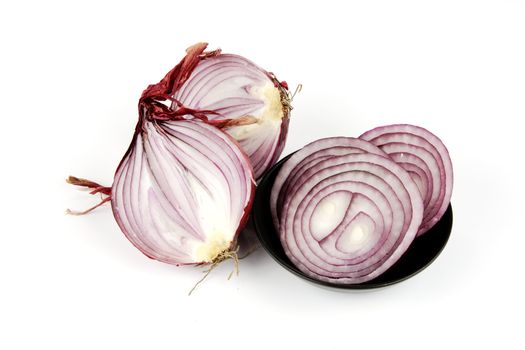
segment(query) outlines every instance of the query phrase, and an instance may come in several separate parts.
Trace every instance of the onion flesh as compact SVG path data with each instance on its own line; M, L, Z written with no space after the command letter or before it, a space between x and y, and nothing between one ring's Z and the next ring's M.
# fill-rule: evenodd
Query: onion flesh
M284 147L289 123L290 99L286 83L279 82L273 74L269 73L245 58L240 56L229 54L220 53L203 56L184 83L172 93L175 100L172 104L172 109L177 109L180 105L197 111L208 111L203 113L210 122L221 127L230 135L237 140L249 157L255 172L255 177L258 178L277 161Z
M276 178L271 192L270 205L273 220L275 227L279 227L278 213L282 210L284 198L291 183L292 184L313 166L325 159L337 156L355 153L363 153L368 152L386 156L386 154L377 147L368 142L359 139L348 137L332 137L328 138L320 139L308 144L298 151L284 163Z
M453 184L453 169L448 150L440 139L428 130L417 126L406 124L395 124L375 128L361 135L361 139L369 141L384 151L410 173L417 185L424 200L425 209L422 223L417 235L424 234L439 221L447 209L451 199Z
M154 121L144 120L116 173L111 192L111 202L115 218L127 238L142 252L153 259L172 264L214 263L225 253L234 248L238 234L246 222L251 206L254 190L253 172L246 156L229 136L216 128L198 120Z
M304 273L319 280L341 284L353 284L366 282L380 275L396 262L410 245L415 237L423 216L423 202L418 187L407 171L391 159L381 150L369 142L350 138L331 138L315 141L296 153L283 165L272 190L271 202L272 214L276 215L281 243L288 257Z
M238 235L246 223L251 208L255 187L253 172L249 159L236 140L220 129L220 125L209 119L207 115L216 113L212 111L192 109L181 104L173 98L174 92L178 91L201 61L209 57L219 55L220 51L205 52L207 44L199 43L189 48L185 57L159 83L147 86L139 100L139 118L131 144L117 168L112 187L105 187L89 180L73 177L68 178L68 183L92 189L90 193L105 195L100 203L82 212L67 211L81 216L110 201L116 221L123 232L133 245L150 258L175 265L210 263L212 267L229 257L237 261L236 246ZM176 108L172 108L171 102L176 103Z

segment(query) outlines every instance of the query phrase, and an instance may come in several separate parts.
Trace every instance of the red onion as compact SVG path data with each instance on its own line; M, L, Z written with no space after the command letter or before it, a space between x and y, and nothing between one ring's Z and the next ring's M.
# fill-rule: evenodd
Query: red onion
M293 263L306 274L316 279L336 283L354 284L368 281L378 276L395 263L407 249L415 237L423 216L423 203L419 190L407 171L370 143L348 138L333 138L313 142L292 156L290 165L284 165L273 188L271 204L279 223L280 238L285 252ZM278 205L279 195L282 203Z
M322 160L336 156L354 153L362 153L367 152L374 153L386 156L386 154L374 145L359 139L347 137L332 137L330 138L320 139L305 146L298 152L297 152L288 160L283 165L275 180L271 194L270 204L273 220L275 227L279 227L279 222L277 213L281 212L285 195L290 184L303 175L305 171Z
M255 187L252 168L246 155L230 136L218 129L199 120L158 121L154 119L141 117L131 144L116 172L113 186L109 188L88 180L69 177L68 183L93 189L91 194L99 193L107 196L97 205L83 212L67 211L72 214L84 214L111 200L114 216L121 230L134 246L150 258L175 265L208 263L215 264L227 258L237 259L235 252L238 235L246 223L251 208Z
M361 139L369 141L376 145L384 151L394 160L409 172L417 185L425 204L424 215L418 235L425 233L439 221L447 209L451 199L453 183L453 172L451 159L445 146L439 138L427 130L417 126L405 124L395 124L376 128L369 131L360 136Z
M197 64L193 69L188 71L189 76L185 83L175 85L169 92L174 99L171 109L186 108L203 112L200 116L205 116L209 122L222 128L239 142L242 148L248 155L253 166L256 179L277 161L284 147L288 129L291 97L286 83L278 81L272 73L267 72L250 61L240 56L229 54L222 54L216 51L202 55L206 44L198 44L199 50L193 53L201 55Z
M117 169L112 187L108 188L87 180L70 177L68 181L76 185L92 188L92 194L99 193L107 196L100 204L79 214L85 213L110 200L115 218L121 229L134 246L150 258L175 265L209 263L214 265L227 258L238 259L235 252L237 237L246 222L251 208L255 187L253 169L247 156L232 137L210 123L205 114L214 112L194 109L179 105L175 110L165 103L175 101L172 96L186 81L193 70L206 57L218 54L217 52L203 53L207 44L200 44L190 48L186 57L157 84L149 86L143 93L139 101L139 120L130 146Z
M131 147L118 168L111 193L113 213L121 229L129 240L144 254L154 259L173 264L213 263L235 248L236 238L247 219L251 206L254 189L252 170L245 155L234 141L223 132L201 121L182 121L144 121L141 132L136 134Z

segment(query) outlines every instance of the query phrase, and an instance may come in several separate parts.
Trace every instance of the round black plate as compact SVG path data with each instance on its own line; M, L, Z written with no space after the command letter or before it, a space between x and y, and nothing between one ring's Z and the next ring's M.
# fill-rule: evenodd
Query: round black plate
M452 209L450 205L440 221L430 230L421 236L416 238L404 255L388 270L371 281L359 284L336 284L317 280L305 274L292 264L284 252L277 232L272 220L270 208L270 196L272 187L279 170L284 163L293 154L290 154L272 167L261 180L257 187L253 207L252 218L256 233L264 249L281 265L289 271L306 280L320 285L342 289L368 289L382 287L400 282L418 273L432 263L444 248L450 236L453 218Z

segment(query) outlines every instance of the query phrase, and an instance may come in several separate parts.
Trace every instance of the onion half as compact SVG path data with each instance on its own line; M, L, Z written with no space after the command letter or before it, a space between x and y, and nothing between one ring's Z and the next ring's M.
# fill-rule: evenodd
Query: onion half
M111 192L111 202L115 218L123 232L133 245L150 258L172 264L216 263L235 247L237 237L245 223L250 211L255 187L252 169L246 156L235 141L218 129L198 120L154 121L143 120L127 152L117 170Z
M253 168L248 157L236 140L218 127L229 124L229 120L214 121L207 116L218 117L218 112L202 109L193 109L180 103L173 96L186 82L197 66L207 58L220 55L220 51L204 52L207 44L200 43L189 48L185 57L159 83L147 86L139 100L139 119L130 145L117 169L112 187L105 187L89 180L73 177L67 178L69 183L91 189L91 194L99 193L106 196L100 203L82 212L68 211L77 215L85 214L110 201L116 221L123 232L133 245L150 258L175 265L209 263L213 267L223 260L230 258L237 262L237 237L247 221L253 200L255 185Z
M453 169L448 150L440 139L428 130L417 126L406 124L397 124L378 127L364 133L360 138L369 141L383 150L394 160L409 172L416 183L423 198L425 207L423 220L417 235L425 233L439 221L447 209L451 199L453 184Z
M304 273L319 280L342 284L354 284L368 281L380 275L396 262L410 245L415 237L423 216L423 202L417 186L406 170L391 159L381 150L366 141L349 138L331 138L313 142L292 156L283 166L274 183L271 201L272 212L277 218L281 243L288 258Z
M204 53L207 44L201 43L188 48L187 56L160 83L150 87L153 93L148 92L149 97L159 101L171 101L170 109L158 105L163 115L170 115L169 120L176 114L180 118L184 115L200 118L211 124L221 128L238 141L241 147L249 157L255 172L255 177L258 178L277 161L284 148L288 129L291 97L286 82L279 82L276 77L245 58L230 54L223 54L218 50Z

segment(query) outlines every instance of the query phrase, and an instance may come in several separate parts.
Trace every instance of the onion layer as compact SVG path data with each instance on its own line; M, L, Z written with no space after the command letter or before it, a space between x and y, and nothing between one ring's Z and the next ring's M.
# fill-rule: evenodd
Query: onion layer
M451 199L453 183L453 174L452 163L448 151L442 141L436 136L427 130L417 126L405 124L395 124L376 128L369 131L360 136L361 139L366 140L376 145L384 151L394 160L409 172L416 183L423 198L425 207L423 220L417 235L425 233L439 221L447 209Z
M280 239L286 254L299 269L311 277L328 282L348 284L362 283L378 276L395 263L407 249L415 237L423 216L423 202L417 186L406 170L389 158L379 149L370 143L350 138L331 138L313 142L298 152L287 161L279 174L272 190L271 206L279 224Z
M370 143L359 139L347 137L332 137L328 138L320 139L305 146L299 151L294 154L282 167L275 180L270 199L272 218L275 226L279 227L278 213L282 210L284 196L287 192L289 185L292 184L313 166L323 160L337 156L355 153L363 153L368 152L386 156L386 154L378 148Z
M172 91L174 100L171 108L176 109L181 106L199 111L213 124L221 127L239 142L242 149L248 154L257 179L277 161L284 147L289 123L290 99L286 83L280 83L273 74L269 73L248 60L240 56L215 52L214 54L202 56L195 68L191 71L188 78L179 88Z
M157 121L153 120L141 120L131 146L117 170L111 193L111 201L114 215L121 229L129 240L144 254L154 259L172 264L189 264L214 262L234 247L238 234L246 222L251 206L254 189L254 182L252 169L246 156L229 136L216 128L198 120Z
M207 44L199 43L189 48L185 57L159 83L147 86L139 100L139 118L131 145L118 166L112 188L105 187L91 181L74 177L67 179L72 184L92 189L91 194L101 193L107 196L99 204L82 212L68 211L73 214L85 214L110 200L115 218L127 238L144 254L154 259L172 264L188 264L211 263L213 267L219 262L228 258L238 259L235 250L237 237L247 220L251 208L255 186L253 169L247 156L237 141L217 127L228 125L229 120L214 121L207 117L219 115L215 111L191 108L183 105L173 97L187 81L190 75L201 62L207 58L220 55L220 51L205 52ZM200 94L199 99L206 98Z

